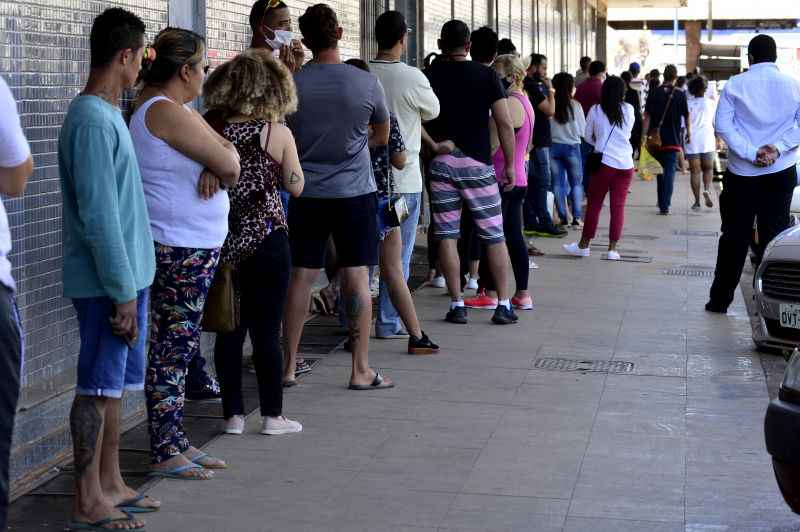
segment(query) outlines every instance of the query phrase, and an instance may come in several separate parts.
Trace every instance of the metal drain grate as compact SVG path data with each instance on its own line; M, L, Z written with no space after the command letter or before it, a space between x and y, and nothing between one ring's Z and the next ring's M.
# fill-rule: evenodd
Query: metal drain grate
M695 265L686 265L684 266L680 266L664 270L663 274L670 276L699 277L712 277L714 273L714 267Z
M716 237L720 234L716 231L692 230L675 230L672 234L679 236L685 236L708 237Z
M633 362L619 361L585 360L580 360L564 358L540 358L535 361L534 368L551 371L576 371L587 372L610 373L632 373L634 366Z

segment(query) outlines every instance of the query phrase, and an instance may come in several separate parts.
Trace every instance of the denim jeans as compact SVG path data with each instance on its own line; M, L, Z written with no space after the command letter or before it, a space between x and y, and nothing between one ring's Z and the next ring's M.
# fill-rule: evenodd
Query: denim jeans
M655 157L661 165L664 173L657 176L657 185L658 205L661 212L667 212L671 205L671 200L673 192L678 153L674 151L658 151Z
M9 473L10 455L15 414L20 392L20 382L21 360L23 348L22 333L13 291L4 285L0 283L0 377L2 384L0 388L0 530L5 532L9 500Z
M524 224L526 228L535 228L540 229L552 227L553 223L547 207L547 193L551 187L550 147L540 147L533 150L528 172L528 188L523 211L524 215Z
M400 227L402 242L402 255L404 278L408 280L410 272L410 262L414 247L421 206L421 193L403 193L409 208L410 214ZM378 301L377 316L375 326L376 336L390 336L402 329L401 320L389 297L388 285L381 279Z
M572 203L573 220L582 218L582 203L584 194L583 183L583 173L580 144L564 144L554 143L551 148L551 171L553 178L553 188L558 216L563 223L569 221L566 202L569 193Z

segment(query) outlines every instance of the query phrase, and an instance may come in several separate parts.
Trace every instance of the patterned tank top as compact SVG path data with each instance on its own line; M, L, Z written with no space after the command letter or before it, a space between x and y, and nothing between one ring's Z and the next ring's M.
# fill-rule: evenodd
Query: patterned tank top
M260 135L266 125L268 128L266 146L269 146L272 124L262 120L252 120L247 122L227 123L223 129L223 136L235 145L240 155L241 170L239 179L235 187L229 191L230 200L229 233L222 249L221 261L237 265L254 255L263 241L272 231L288 229L279 193L282 180L282 166L262 148Z

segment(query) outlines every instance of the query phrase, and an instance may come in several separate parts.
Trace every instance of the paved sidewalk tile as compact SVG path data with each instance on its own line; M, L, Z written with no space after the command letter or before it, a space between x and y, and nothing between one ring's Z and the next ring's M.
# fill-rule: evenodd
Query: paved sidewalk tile
M304 423L303 433L269 438L258 434L259 417L249 419L244 437L219 437L207 449L231 465L210 482L159 482L149 493L163 501L163 511L147 517L150 532L290 531L405 532L461 531L532 532L712 532L800 530L800 521L787 509L777 489L763 442L763 418L769 395L764 369L771 361L753 350L747 313L740 293L727 316L710 315L702 311L711 278L665 274L686 265L714 266L717 238L685 235L686 230L719 231L719 212L688 213L688 176L679 173L672 216L656 217L655 184L635 180L629 201L622 247L653 258L652 263L614 263L599 259L609 229L606 209L592 258L561 260L561 244L579 237L573 230L566 241L539 239L535 243L548 254L536 260L541 269L532 271L530 288L537 309L520 313L520 324L498 328L490 323L491 312L471 310L468 326L453 326L442 321L449 302L442 289L422 288L413 295L424 328L443 348L436 356L408 356L403 340L371 341L371 364L396 381L396 389L371 392L349 392L350 353L331 352L284 398L285 414Z

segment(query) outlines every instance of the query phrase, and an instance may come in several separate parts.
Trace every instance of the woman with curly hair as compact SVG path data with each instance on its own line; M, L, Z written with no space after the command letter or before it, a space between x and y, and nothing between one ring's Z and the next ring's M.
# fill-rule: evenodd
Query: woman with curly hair
M245 337L249 332L253 350L253 360L258 382L260 409L263 418L261 434L273 435L301 432L302 424L282 416L283 384L283 358L280 343L280 334L291 266L287 222L278 192L281 187L297 198L304 188L304 176L298 158L294 137L282 121L297 108L297 99L293 79L288 69L264 49L250 49L219 67L209 77L205 86L205 105L222 120L221 129L223 136L235 145L241 155L241 176L236 186L230 190L231 208L229 219L229 233L222 250L221 260L235 267L236 292L240 302L240 325L234 332L216 335L215 362L221 387L226 434L242 434L245 422L242 394L242 353Z
M201 94L205 67L205 46L202 37L188 30L167 28L158 34L153 45L156 57L145 62L142 75L144 87L135 103L135 111L131 118L130 129L140 169L153 237L155 241L156 273L151 290L152 323L148 366L145 383L152 458L151 475L184 479L208 479L213 476L210 470L224 468L226 463L202 453L191 445L183 427L183 412L187 366L200 352L200 324L206 297L215 273L221 247L228 231L229 199L224 192L214 192L220 184L234 186L240 173L239 156L233 145L214 132L188 103Z

